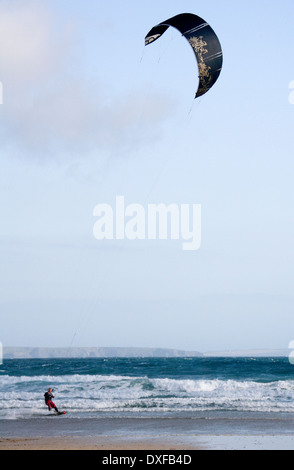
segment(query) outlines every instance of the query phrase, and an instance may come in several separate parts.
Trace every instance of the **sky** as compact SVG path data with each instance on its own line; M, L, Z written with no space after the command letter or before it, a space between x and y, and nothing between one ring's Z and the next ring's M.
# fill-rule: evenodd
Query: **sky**
M224 1L152 0L145 4L132 1L71 0L70 5L65 0L0 0L0 80L3 90L0 112L0 340L4 346L57 347L162 347L204 352L241 349L285 349L294 338L294 244L293 141L294 107L289 84L294 81L293 30L294 5L292 0ZM116 196L124 196L126 204L199 204L202 208L202 243L199 251L183 251L178 240L96 240L93 234L95 205L104 203L115 207ZM195 13L205 19L215 30L221 42L224 56L223 70L217 83L206 95L194 101L198 83L195 58L188 44L175 29L170 29L155 43L145 48L143 39L153 26L166 19L183 12Z

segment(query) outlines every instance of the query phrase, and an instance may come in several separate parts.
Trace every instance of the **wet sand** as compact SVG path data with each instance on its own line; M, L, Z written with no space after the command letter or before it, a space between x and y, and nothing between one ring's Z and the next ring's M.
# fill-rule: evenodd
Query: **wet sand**
M40 418L17 420L0 420L0 450L100 450L104 451L115 450L119 451L132 450L165 450L169 451L196 450L294 450L293 418L281 420L272 418L268 419L236 419L232 420L222 419L181 419L120 418L80 419L63 417L59 418L45 418L40 416Z
M147 450L153 451L160 450L168 451L193 450L201 450L200 447L183 441L182 439L169 438L161 439L151 437L147 438L143 436L137 438L131 437L100 436L96 437L91 436L85 437L79 437L63 436L65 437L53 438L36 437L34 438L0 438L0 450L100 450L104 451Z
M185 438L175 439L175 437L162 439L138 437L138 439L117 437L99 437L95 438L92 436L79 438L67 436L56 438L44 439L43 437L35 438L0 438L0 450L7 451L39 450L76 451L164 451L180 451L225 450L294 450L294 436L283 435L277 436L227 436L190 436L189 439Z

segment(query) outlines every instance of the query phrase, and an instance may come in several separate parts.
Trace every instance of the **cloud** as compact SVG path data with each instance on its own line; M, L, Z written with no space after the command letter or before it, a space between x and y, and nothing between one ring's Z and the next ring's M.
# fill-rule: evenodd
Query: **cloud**
M22 87L26 87L31 83L37 84L42 80L55 69L61 66L61 62L67 52L71 42L72 24L65 25L62 33L54 31L54 21L53 12L47 9L43 1L26 0L26 2L18 0L12 0L0 3L0 50L1 74L7 85L12 84Z
M0 114L2 146L23 156L29 155L34 158L56 158L68 156L83 156L94 151L121 152L130 141L150 141L159 136L162 125L169 115L173 105L163 94L154 94L147 99L140 90L122 93L110 91L105 76L97 77L86 72L83 65L83 54L87 52L82 44L78 21L69 20L65 23L55 21L54 12L47 2L30 0L23 2L16 0L11 0L0 5L0 67L4 93L4 102Z

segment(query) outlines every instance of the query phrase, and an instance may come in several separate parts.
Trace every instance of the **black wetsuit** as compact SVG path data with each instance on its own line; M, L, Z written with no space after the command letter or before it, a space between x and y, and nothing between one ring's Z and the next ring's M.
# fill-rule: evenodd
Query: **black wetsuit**
M52 393L47 392L44 394L45 400L45 402L49 409L50 412L53 407L58 414L58 410L56 406L53 402L52 400L54 397Z

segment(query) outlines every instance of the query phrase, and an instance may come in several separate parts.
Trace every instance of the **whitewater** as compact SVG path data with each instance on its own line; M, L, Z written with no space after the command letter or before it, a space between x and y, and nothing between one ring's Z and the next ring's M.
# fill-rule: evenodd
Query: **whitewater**
M250 417L259 415L282 416L292 417L294 410L294 368L286 358L187 358L171 359L165 358L139 359L45 359L5 360L0 369L0 420L18 420L40 418L46 419L49 413L45 405L43 396L50 386L54 389L54 400L59 409L67 411L67 419L74 418L125 417L142 418L146 417L213 418L219 416L230 418L237 416Z

